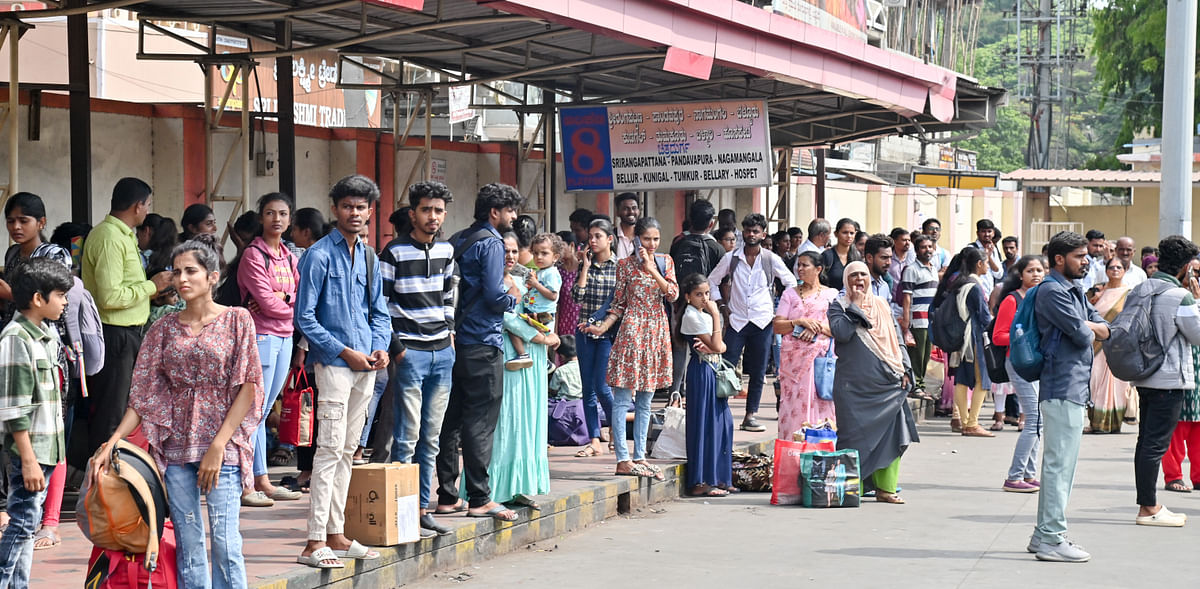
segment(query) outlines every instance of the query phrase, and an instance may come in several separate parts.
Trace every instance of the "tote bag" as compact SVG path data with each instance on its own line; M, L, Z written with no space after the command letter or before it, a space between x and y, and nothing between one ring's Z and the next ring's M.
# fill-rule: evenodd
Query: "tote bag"
M308 382L306 374L303 369L297 368L289 372L282 394L282 406L278 428L280 443L301 447L312 446L315 414L314 409L315 402L313 390Z
M826 355L815 358L813 370L814 382L815 387L818 398L822 400L829 401L833 400L833 390L836 367L836 358L834 355L834 341L831 337L829 345Z

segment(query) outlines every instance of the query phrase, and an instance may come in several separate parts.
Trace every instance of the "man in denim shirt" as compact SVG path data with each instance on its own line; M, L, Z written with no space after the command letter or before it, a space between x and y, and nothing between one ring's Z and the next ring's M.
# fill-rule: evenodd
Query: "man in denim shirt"
M1060 562L1087 562L1091 557L1083 549L1067 540L1065 511L1073 483L1087 407L1090 400L1090 378L1093 359L1093 342L1109 338L1108 325L1073 282L1085 276L1089 269L1087 240L1078 233L1064 231L1057 234L1050 240L1046 250L1052 270L1036 291L1035 310L1045 361L1040 377L1040 412L1044 429L1043 470L1036 525L1027 550L1036 554L1038 560Z
M456 352L449 403L443 420L437 461L438 495L437 513L452 513L463 509L458 490L460 449L470 516L512 521L517 519L517 513L491 500L488 470L492 454L493 438L499 415L503 390L502 322L504 313L513 309L519 292L504 271L504 245L500 235L510 230L523 199L513 187L494 183L482 187L477 194L474 210L475 223L450 239L461 276L457 301L455 346Z
M300 281L295 310L295 324L307 340L314 363L318 390L317 417L319 424L311 482L311 498L307 545L298 561L318 568L342 568L339 558L378 558L378 552L368 550L343 535L345 502L350 481L352 461L366 417L377 370L387 368L391 326L376 255L358 236L370 217L372 205L379 199L379 189L372 180L358 174L340 179L329 192L337 228L308 249L299 264Z

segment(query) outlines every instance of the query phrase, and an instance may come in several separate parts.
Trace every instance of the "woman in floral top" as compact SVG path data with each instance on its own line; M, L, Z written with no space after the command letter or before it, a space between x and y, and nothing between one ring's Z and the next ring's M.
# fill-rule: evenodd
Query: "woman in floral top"
M669 325L663 301L674 302L678 296L678 288L672 258L653 254L660 244L660 225L654 218L644 217L637 222L634 233L640 241L640 248L617 264L616 287L609 313L600 325L588 326L580 330L593 335L605 333L620 319L621 324L612 348L607 371L607 381L613 391L613 409L610 419L617 460L616 474L664 479L661 469L646 462L645 448L649 422L651 401L655 390L669 388L672 382L672 364ZM634 455L631 461L625 440L625 416L635 395Z
M255 341L255 325L247 309L217 305L211 297L218 280L219 259L212 236L202 235L177 247L173 253L174 285L187 307L179 313L165 316L152 326L140 348L129 395L129 406L117 430L93 460L97 473L108 466L109 448L140 425L159 468L163 470L177 543L177 563L181 587L247 587L239 524L241 490L252 485L253 455L252 436L259 423L263 399L262 370ZM213 571L209 574L200 499L202 492L206 496L212 541Z

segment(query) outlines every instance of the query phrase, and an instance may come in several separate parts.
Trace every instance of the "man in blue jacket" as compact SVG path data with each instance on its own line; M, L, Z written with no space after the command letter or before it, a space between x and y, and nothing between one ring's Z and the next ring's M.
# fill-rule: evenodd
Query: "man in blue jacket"
M514 522L518 514L491 500L488 470L503 392L503 353L502 326L504 313L513 309L519 292L514 283L505 280L503 233L510 231L523 198L513 187L497 183L482 186L477 195L474 211L475 224L451 238L461 278L457 300L455 344L456 353L449 401L443 421L436 467L439 485L437 513L451 513L462 510L458 487L460 448L469 515Z
M1072 282L1085 276L1089 269L1087 241L1082 235L1072 232L1059 232L1050 241L1046 250L1052 271L1038 288L1035 300L1035 309L1045 360L1040 379L1040 412L1044 430L1043 468L1036 527L1026 550L1035 553L1038 560L1058 562L1087 562L1091 556L1079 546L1067 541L1065 512L1072 488L1090 393L1090 380L1094 341L1109 337L1108 325L1085 297L1081 289Z

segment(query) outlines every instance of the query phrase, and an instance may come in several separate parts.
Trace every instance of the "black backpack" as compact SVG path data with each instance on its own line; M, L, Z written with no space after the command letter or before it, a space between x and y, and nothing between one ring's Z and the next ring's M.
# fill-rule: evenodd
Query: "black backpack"
M959 352L963 347L965 338L966 322L960 315L958 311L958 291L946 295L935 309L931 310L929 335L933 344L947 353ZM966 284L959 288L971 288L973 284Z
M1129 382L1147 379L1160 369L1166 355L1166 342L1162 342L1152 318L1153 305L1156 298L1172 289L1170 283L1155 279L1143 282L1128 293L1122 310L1110 324L1110 337L1102 342L1109 369L1116 378Z
M681 279L694 273L698 273L707 277L711 271L708 242L716 240L709 234L705 233L700 235L690 234L685 236L674 246L672 254L675 263L677 279Z

